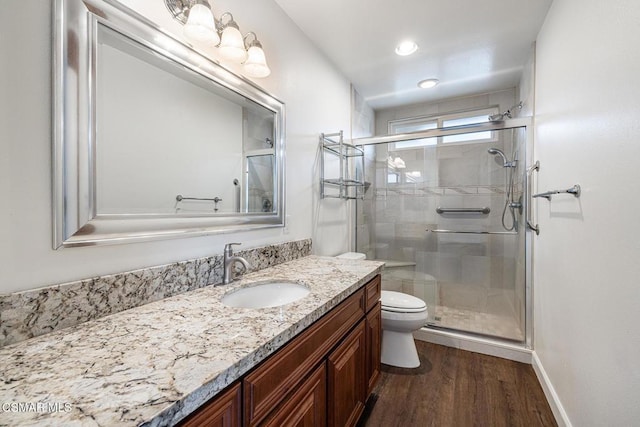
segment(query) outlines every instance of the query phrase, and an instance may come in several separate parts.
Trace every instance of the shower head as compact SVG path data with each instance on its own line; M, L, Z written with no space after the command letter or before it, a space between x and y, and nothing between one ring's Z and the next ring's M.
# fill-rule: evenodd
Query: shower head
M513 114L513 109L517 109L519 110L523 108L523 102L520 102L520 103L511 107L505 111L504 112L488 116L488 121L491 122L499 122L504 121L506 117L507 118L511 119Z
M489 148L487 153L494 155L499 155L502 159L503 163L503 167L510 167L512 163L508 161L504 153L500 149L494 148Z

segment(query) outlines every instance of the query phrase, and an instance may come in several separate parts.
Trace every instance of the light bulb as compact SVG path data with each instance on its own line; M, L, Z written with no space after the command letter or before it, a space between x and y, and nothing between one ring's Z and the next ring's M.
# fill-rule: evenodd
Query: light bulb
M410 55L418 50L418 45L414 42L410 40L407 40L402 42L396 47L395 51L397 55L404 56Z
M434 86L438 85L439 81L438 79L427 79L419 82L418 85L421 89L422 88L426 89L436 87Z
M247 59L244 63L244 67L246 74L252 77L259 78L263 78L268 76L271 72L266 62L266 58L264 52L259 43L255 42L248 49Z
M221 56L228 60L240 63L246 59L247 55L247 51L245 50L243 38L235 23L228 23L222 33L219 47Z
M184 32L185 36L192 40L199 42L217 45L220 40L215 27L215 23L213 15L210 9L206 5L200 4L194 4L191 8L188 15L188 19L184 27Z

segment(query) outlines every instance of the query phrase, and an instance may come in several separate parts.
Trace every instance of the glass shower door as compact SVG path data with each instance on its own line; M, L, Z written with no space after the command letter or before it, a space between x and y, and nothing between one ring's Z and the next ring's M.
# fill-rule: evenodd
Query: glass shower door
M464 133L448 140L446 136L365 146L365 180L371 184L357 207L357 251L366 253L368 258L386 261L382 285L383 289L403 292L422 298L428 305L428 326L468 332L521 342L525 341L525 256L524 225L518 204L522 195L524 160L525 128L492 131L480 139Z

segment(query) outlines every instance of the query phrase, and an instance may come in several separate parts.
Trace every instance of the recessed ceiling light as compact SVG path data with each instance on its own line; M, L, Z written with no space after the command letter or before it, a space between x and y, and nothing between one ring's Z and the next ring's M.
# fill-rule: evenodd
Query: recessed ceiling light
M424 89L436 87L435 86L439 83L439 80L437 79L427 79L419 82L418 85L421 88L426 88Z
M417 51L418 47L418 45L414 42L410 40L408 40L401 42L395 49L396 54L397 54L401 56L406 56L411 54Z

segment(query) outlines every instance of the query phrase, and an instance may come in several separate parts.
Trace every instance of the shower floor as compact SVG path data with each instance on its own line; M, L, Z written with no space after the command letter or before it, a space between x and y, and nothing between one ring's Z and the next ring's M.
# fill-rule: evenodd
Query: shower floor
M436 305L432 309L433 313L429 313L428 325L470 332L518 341L524 341L524 333L520 325L520 317L514 312L515 300L514 291L508 290L487 288L470 285L451 283L441 283L438 290L439 297Z
M430 318L427 325L487 335L517 341L524 341L524 335L514 317L504 316L470 310L452 308L444 306L436 306L434 316Z
M525 335L521 323L521 316L515 310L517 299L513 290L498 289L476 285L447 282L439 282L429 275L419 274L412 271L400 271L396 269L388 269L383 274L382 289L403 292L420 298L427 303L429 315L427 325L468 332L517 341L524 341Z

